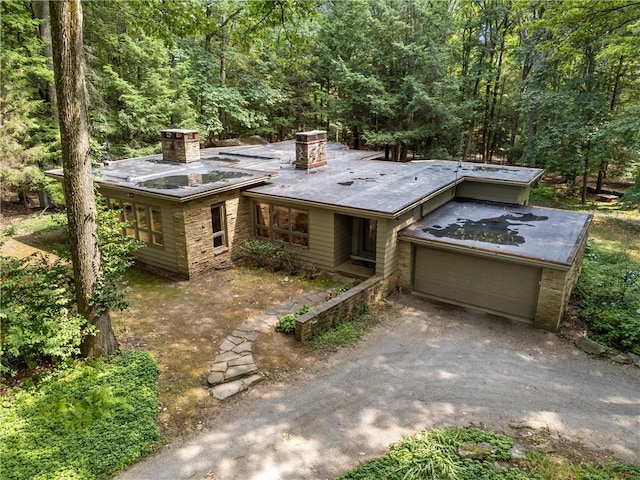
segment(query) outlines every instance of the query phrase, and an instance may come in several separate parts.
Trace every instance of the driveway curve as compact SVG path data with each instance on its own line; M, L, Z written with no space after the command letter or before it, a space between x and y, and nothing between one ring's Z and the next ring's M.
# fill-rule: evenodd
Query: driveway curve
M508 433L511 425L520 422L545 426L562 437L581 442L588 448L611 451L619 460L640 462L640 369L591 358L556 335L504 319L467 310L424 302L411 296L395 296L392 318L382 323L354 347L343 349L313 369L286 383L264 382L240 397L228 400L210 430L177 442L119 475L117 479L213 479L218 480L329 479L387 450L388 446L405 435L436 426L480 424Z

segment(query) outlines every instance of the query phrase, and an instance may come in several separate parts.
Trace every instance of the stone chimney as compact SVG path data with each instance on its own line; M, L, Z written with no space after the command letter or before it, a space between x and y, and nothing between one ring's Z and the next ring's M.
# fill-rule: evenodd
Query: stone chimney
M194 130L176 129L161 130L161 138L163 158L164 161L171 161L175 162L188 163L200 160L200 148L198 131Z
M316 167L322 166L327 164L327 132L322 130L313 130L315 131L301 132L296 134L296 168L305 169L310 169Z

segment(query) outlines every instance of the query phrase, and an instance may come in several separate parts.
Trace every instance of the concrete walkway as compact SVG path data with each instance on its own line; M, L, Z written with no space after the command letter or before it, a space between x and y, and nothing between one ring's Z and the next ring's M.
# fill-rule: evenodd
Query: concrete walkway
M222 343L219 348L207 380L212 387L210 393L219 400L223 400L244 390L263 379L259 372L252 354L252 348L254 343L262 333L266 333L272 330L282 316L298 311L304 306L316 306L326 301L330 296L330 290L314 289L292 300L287 301L260 314L247 320L234 330ZM353 279L336 274L333 279L340 285L353 281Z

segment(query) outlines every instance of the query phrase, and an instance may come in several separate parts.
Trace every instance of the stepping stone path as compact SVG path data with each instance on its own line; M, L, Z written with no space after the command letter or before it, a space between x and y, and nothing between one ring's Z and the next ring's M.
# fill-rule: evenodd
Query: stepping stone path
M221 344L207 380L212 387L209 392L220 401L245 390L264 378L259 373L252 354L252 348L254 343L262 333L266 333L272 330L282 316L295 312L305 305L314 306L325 302L330 296L330 291L318 290L313 290L294 299L283 303L247 320L234 330ZM345 284L353 280L342 276L338 276L334 278L339 284Z

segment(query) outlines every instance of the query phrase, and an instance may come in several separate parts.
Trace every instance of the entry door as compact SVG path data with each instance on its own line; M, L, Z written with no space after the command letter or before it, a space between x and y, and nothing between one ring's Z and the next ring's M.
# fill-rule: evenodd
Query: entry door
M357 229L356 237L357 245L355 255L363 258L375 260L376 254L377 220L358 218L357 221Z

